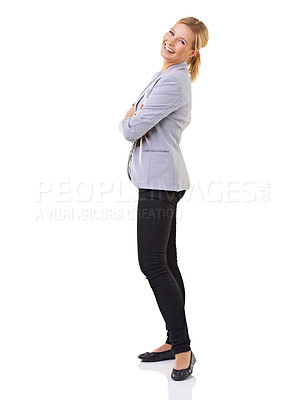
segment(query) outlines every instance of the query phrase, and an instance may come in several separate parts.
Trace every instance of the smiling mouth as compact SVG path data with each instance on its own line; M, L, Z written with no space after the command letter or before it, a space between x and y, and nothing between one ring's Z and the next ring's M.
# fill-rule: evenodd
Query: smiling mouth
M170 47L169 49L165 43L164 48L165 48L167 52L171 53L171 54L175 52L170 49Z

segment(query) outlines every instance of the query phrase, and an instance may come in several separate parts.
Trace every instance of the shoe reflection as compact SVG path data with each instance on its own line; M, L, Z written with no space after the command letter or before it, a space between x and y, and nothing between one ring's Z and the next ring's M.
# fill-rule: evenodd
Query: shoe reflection
M196 379L193 374L186 379L179 381L175 381L171 378L171 374L174 363L174 360L163 360L165 361L149 362L145 362L141 361L138 366L142 370L151 371L155 371L165 375L168 381L168 389L169 393L168 400L192 400L192 391L196 383Z

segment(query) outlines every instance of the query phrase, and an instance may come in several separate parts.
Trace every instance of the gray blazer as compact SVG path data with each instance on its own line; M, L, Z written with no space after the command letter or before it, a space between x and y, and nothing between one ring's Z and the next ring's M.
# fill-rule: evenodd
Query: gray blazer
M158 189L176 191L190 189L190 181L180 146L182 132L189 124L191 120L191 82L186 61L168 67L161 75L161 71L156 73L136 101L133 116L122 119L118 128L126 139L131 142L135 142L131 162L131 179L134 185L139 188Z

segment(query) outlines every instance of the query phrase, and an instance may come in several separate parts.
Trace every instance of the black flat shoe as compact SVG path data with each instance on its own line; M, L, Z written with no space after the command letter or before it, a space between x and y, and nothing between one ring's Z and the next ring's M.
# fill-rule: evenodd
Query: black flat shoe
M139 358L143 361L150 361L148 362L161 361L166 360L175 359L175 356L173 355L171 350L166 350L168 351L158 352L146 352L138 355L138 359Z
M193 367L196 361L196 359L192 351L191 350L191 354L189 367L186 367L188 368L178 370L173 368L172 370L171 377L172 379L176 381L183 380L190 376L191 375L193 371Z

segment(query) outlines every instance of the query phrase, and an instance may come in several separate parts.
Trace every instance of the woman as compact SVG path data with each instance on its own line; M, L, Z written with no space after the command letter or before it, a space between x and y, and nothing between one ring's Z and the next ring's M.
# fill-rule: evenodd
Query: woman
M173 380L183 380L192 374L194 364L196 360L191 349L184 307L185 303L185 292L183 280L177 264L176 239L176 217L177 203L184 195L186 190L190 188L190 181L179 144L182 132L191 122L191 84L198 74L201 63L199 49L207 45L208 39L208 31L204 23L193 17L181 19L164 35L160 52L164 60L162 70L156 73L120 123L119 127L126 140L133 142L128 163L128 176L139 191L137 215L137 229L138 257L141 270L147 278L155 296L158 306L165 321L167 332L167 338L164 344L151 352L142 353L138 357L145 361L156 361L175 359L174 367L171 374Z

